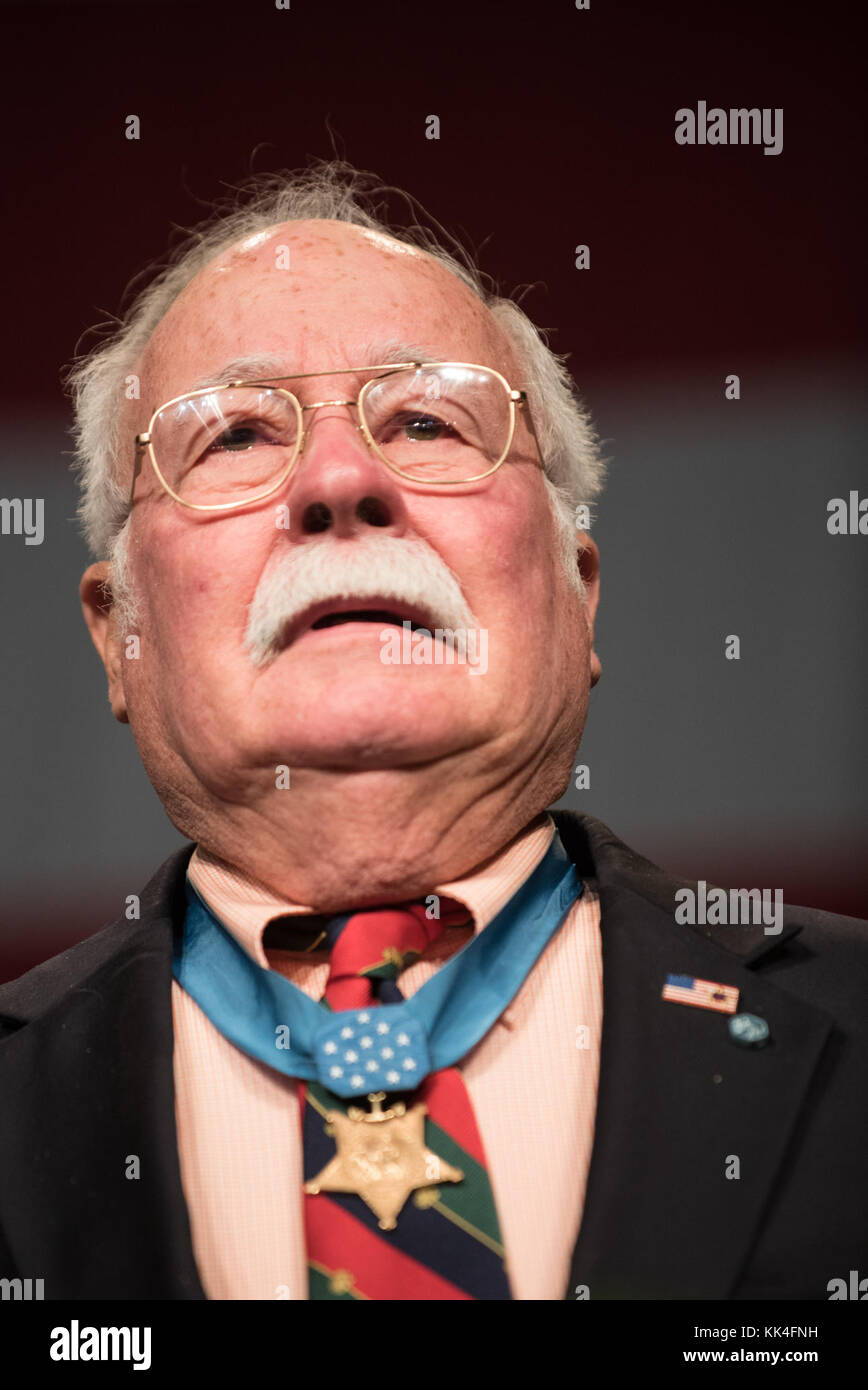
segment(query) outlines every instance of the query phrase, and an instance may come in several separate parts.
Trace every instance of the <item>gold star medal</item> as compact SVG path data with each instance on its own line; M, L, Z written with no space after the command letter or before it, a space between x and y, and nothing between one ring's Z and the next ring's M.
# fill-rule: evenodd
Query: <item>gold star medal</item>
M441 1159L425 1146L424 1125L427 1108L421 1101L409 1109L401 1101L383 1112L382 1105L387 1093L380 1092L367 1096L372 1108L370 1113L351 1105L346 1114L337 1110L326 1111L326 1132L336 1139L337 1153L314 1179L304 1184L304 1191L314 1196L323 1190L357 1194L375 1214L382 1230L394 1230L398 1215L413 1191L447 1182L460 1182L464 1176L463 1172Z

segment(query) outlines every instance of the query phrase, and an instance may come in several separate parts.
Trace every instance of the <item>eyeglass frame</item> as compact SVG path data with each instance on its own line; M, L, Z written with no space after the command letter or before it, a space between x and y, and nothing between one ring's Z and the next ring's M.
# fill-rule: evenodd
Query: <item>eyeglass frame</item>
M310 431L304 428L303 413L327 406L354 406L360 421L355 427L361 432L366 444L388 469L409 481L429 487L462 485L479 481L495 472L507 458L515 437L516 407L523 410L539 456L534 462L542 469L541 450L529 407L527 391L511 387L500 371L483 364L447 361L412 361L275 376L268 379L236 379L183 393L161 404L152 414L146 430L135 435L135 453L133 475L127 507L128 514L132 510L135 486L143 452L147 452L161 486L179 504L193 510L212 512L238 510L266 499L282 486L302 454ZM508 437L500 458L484 472L468 479L452 480L413 478L388 460L373 440L364 417L364 397L367 392L391 373L426 367L467 367L488 372L501 382L507 394L510 416ZM152 434L154 423L163 410L182 401L222 390L257 386L273 389L293 403L297 415L298 437L288 464L276 481L263 492L238 502L198 504L185 500L171 488L161 472L154 452ZM272 383L281 381L381 371L381 376L373 377L365 383L354 400L330 400L303 405L294 393Z

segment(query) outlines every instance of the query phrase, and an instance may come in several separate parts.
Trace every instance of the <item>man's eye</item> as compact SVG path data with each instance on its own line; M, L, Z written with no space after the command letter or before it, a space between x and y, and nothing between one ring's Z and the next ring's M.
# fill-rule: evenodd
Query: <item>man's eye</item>
M221 451L236 452L251 448L261 437L261 430L252 425L242 425L230 428L217 437L210 447L211 451L217 450Z
M420 414L416 415L396 417L391 423L392 431L402 431L409 440L416 442L426 442L443 438L447 434L453 433L450 427L442 420L432 415Z

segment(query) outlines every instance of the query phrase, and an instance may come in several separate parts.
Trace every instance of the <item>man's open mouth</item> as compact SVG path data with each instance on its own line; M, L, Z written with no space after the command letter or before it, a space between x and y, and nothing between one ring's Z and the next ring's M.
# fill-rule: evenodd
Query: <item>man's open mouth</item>
M413 605L396 604L387 606L388 601L379 599L366 606L364 599L355 598L325 601L312 607L289 624L282 637L281 647L285 648L307 631L325 629L349 623L361 622L383 626L390 625L401 627L406 623L410 623L412 632L421 629L433 631L435 620L432 615Z
M373 623L401 625L406 621L410 621L414 630L424 625L403 617L393 611L377 609L373 610L352 610L345 612L332 613L318 619L310 625L312 629L318 629L330 627L349 622L369 622Z

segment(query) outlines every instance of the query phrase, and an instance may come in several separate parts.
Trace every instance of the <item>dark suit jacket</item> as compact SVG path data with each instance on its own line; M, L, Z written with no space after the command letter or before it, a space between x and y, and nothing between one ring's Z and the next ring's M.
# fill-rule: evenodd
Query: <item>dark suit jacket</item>
M765 935L762 927L687 927L675 923L675 891L685 885L629 849L599 820L557 812L554 819L582 878L601 895L604 1005L598 1110L584 1213L565 1298L585 1284L591 1299L826 1299L828 1281L868 1271L868 923L803 908L786 909L780 936ZM0 989L0 1277L44 1278L46 1298L203 1299L180 1176L175 1125L170 991L172 937L182 921L184 877L192 845L168 858L141 894L141 920L120 921ZM729 1039L726 1015L660 1000L669 971L738 986L741 1009L763 1016L771 1028L771 1042L757 1051L738 1046ZM127 1155L141 1158L140 1179L125 1177ZM730 1155L740 1160L740 1178L725 1177Z

